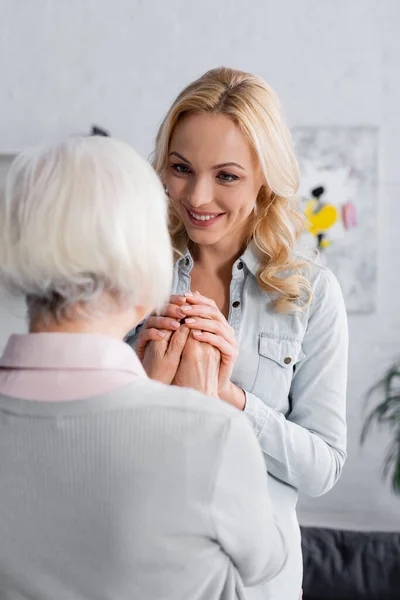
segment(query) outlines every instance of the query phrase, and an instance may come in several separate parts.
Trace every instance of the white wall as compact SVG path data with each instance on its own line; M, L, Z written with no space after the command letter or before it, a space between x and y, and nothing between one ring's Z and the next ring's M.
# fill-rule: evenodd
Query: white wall
M105 0L71 0L67 2L39 0L0 0L0 70L2 77L0 88L0 151L17 149L30 144L74 133L87 133L93 122L109 129L113 134L130 142L145 155L150 152L157 125L171 101L181 87L209 68L223 64L255 72L269 81L277 90L285 107L291 125L377 125L380 129L380 167L378 207L378 303L375 315L350 317L349 458L342 480L331 493L317 500L302 499L299 515L304 523L338 526L400 530L400 498L395 498L380 481L379 470L386 437L377 435L361 453L358 443L366 389L400 351L400 283L400 236L397 231L400 221L400 37L397 30L400 19L400 3L396 0L289 0ZM21 316L17 319L4 309L0 316L0 344L13 327L23 329L22 308L14 305L13 312Z

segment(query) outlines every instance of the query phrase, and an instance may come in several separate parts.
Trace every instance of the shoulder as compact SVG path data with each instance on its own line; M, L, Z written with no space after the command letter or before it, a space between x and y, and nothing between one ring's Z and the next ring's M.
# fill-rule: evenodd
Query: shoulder
M343 301L343 297L341 288L337 278L331 270L324 266L319 266L315 271L313 290L315 295L315 299L321 299L324 297L330 297L337 300Z
M312 281L312 290L313 294L311 302L311 313L318 309L326 312L343 313L344 316L346 312L342 290L338 280L334 273L327 267L319 265L315 265L313 268Z
M329 335L340 332L342 333L347 332L347 313L341 287L335 274L327 267L318 263L317 261L310 261L308 264L308 276L311 286L311 299L305 311L306 319L306 336L310 329L311 321L314 325L312 329L322 331Z
M329 268L321 264L315 255L307 252L297 250L297 251L293 253L293 257L298 260L304 262L304 274L310 282L312 293L312 298L311 305L314 305L317 300L322 298L325 296L330 296L341 302L343 301L343 297L340 285L337 278Z

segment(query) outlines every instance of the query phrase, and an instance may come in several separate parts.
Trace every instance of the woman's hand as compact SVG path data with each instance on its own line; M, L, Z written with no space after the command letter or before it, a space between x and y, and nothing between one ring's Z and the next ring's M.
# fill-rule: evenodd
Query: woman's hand
M214 300L208 298L198 293L192 294L189 293L185 294L186 304L179 308L185 315L185 325L191 329L196 340L207 343L219 350L221 357L221 363L219 375L218 389L220 393L228 388L233 369L238 353L237 343L234 331L218 308Z
M186 315L179 309L186 301L185 296L173 295L163 311L163 316L153 315L147 318L139 335L135 350L140 360L143 362L146 348L150 341L156 342L165 339L169 340L172 332L179 330L180 326L180 322Z
M231 383L230 379L237 356L237 342L233 330L217 307L214 301L196 292L195 294L188 293L183 296L177 295L172 296L162 316L153 315L147 319L139 336L136 349L139 358L143 363L146 347L151 342L169 341L172 331L178 331L181 326L181 321L185 317L185 323L193 332L193 339L199 342L206 343L219 350L221 357L218 386L218 397L243 411L245 404L245 395L242 389ZM181 383L178 385L189 385Z
M171 384L176 375L189 334L189 329L182 325L175 333L167 332L163 333L163 338L159 336L157 341L153 341L147 342L143 355L142 364L147 374L150 378L166 384Z
M218 396L218 382L220 366L220 352L214 347L196 340L192 332L188 337L182 355L178 370L172 383L174 385L193 388L209 396ZM189 329L182 324L181 329Z
M185 294L186 304L179 307L186 317L185 323L192 331L194 339L210 345L219 350L221 358L218 385L218 397L243 411L246 401L245 395L242 389L233 384L230 380L235 362L239 353L234 331L218 308L214 300L208 298L197 292Z

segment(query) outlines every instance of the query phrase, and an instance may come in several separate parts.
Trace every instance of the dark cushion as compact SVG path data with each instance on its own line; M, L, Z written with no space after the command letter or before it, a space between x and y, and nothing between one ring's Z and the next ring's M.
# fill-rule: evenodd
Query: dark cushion
M360 532L302 527L302 539L304 566L303 599L308 600L400 600L400 533L372 532Z

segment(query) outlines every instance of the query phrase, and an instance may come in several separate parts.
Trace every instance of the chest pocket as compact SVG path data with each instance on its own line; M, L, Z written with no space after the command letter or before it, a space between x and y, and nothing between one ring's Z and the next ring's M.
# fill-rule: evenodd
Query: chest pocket
M295 337L288 337L267 333L260 333L259 338L258 357L259 363L256 378L251 392L258 396L269 406L285 414L289 411L289 394L295 365L305 357L301 344L302 339Z

